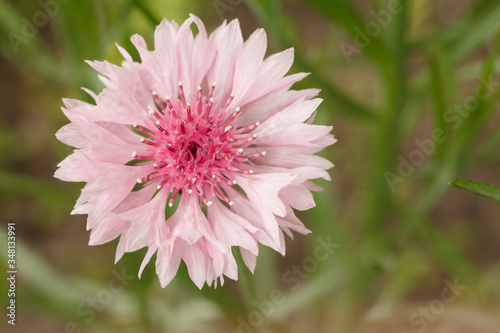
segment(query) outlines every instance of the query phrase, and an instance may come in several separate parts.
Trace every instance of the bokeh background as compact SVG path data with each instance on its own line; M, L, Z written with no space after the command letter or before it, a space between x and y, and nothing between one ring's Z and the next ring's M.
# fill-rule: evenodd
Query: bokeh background
M364 333L391 332L492 333L500 331L500 203L448 186L453 179L466 178L500 185L500 133L498 32L500 27L500 3L496 0L281 0L87 0L0 0L0 170L1 276L2 332L355 332ZM128 254L114 266L116 241L96 247L87 246L86 217L69 214L83 184L64 183L52 178L57 164L72 151L56 140L54 134L67 121L60 110L63 96L91 101L80 87L99 91L102 87L94 71L83 61L87 59L120 63L122 59L113 43L117 42L139 59L128 38L138 32L151 43L155 26L162 17L182 23L191 12L201 17L210 33L225 19L239 18L245 39L257 28L264 27L268 34L269 54L294 46L297 57L292 72L304 71L313 73L294 88L318 87L323 93L316 123L333 124L338 143L321 153L336 165L331 171L333 182L319 182L326 190L315 194L317 208L298 213L313 234L288 239L285 258L262 246L254 277L242 271L240 281L227 281L223 287L196 289L183 265L172 284L161 290L151 263L140 281L136 276L145 251ZM8 222L16 222L17 250L17 326L7 325L6 259L5 231Z

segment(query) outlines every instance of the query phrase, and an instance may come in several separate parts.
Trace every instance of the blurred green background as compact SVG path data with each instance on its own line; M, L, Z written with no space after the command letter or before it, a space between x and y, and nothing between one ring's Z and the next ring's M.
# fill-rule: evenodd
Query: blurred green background
M7 303L5 231L8 222L16 222L17 250L17 326L8 325L6 315L1 315L2 332L361 332L498 332L500 327L500 203L447 186L453 179L466 178L500 185L499 39L500 3L496 0L356 0L212 0L132 0L128 1L26 0L0 0L0 50L1 90L0 149L1 297L3 314ZM239 18L245 39L257 28L265 27L269 38L269 54L294 46L297 57L292 72L304 71L313 73L294 88L321 87L323 101L315 122L333 125L338 143L321 153L337 166L331 170L333 181L320 183L326 190L315 194L317 208L299 214L312 234L288 239L286 258L262 246L254 277L240 271L240 282L226 281L224 287L196 289L183 266L169 287L161 289L151 263L139 281L136 276L145 251L129 254L113 266L116 242L89 248L84 216L69 215L83 184L62 183L52 177L58 162L71 153L71 149L58 142L53 134L68 121L60 110L63 96L91 101L79 87L86 87L98 92L102 87L95 73L83 60L105 60L119 64L122 59L113 43L117 42L139 59L128 38L138 32L152 45L154 27L164 17L182 23L191 12L201 17L210 33L225 19ZM331 247L320 247L331 241Z

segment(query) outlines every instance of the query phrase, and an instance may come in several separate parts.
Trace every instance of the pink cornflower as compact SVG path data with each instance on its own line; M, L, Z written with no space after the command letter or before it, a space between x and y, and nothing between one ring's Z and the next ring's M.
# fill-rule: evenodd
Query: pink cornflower
M139 52L142 62L138 63L121 47L117 46L125 60L120 67L106 62L88 62L92 67L102 74L100 78L106 87L98 95L86 90L95 100L96 105L65 98L63 111L71 122L59 130L56 136L62 142L75 148L74 153L60 163L54 177L67 181L87 182L71 214L88 214L87 230L91 230L89 245L104 244L120 236L116 254L116 262L126 253L149 247L138 276L156 252L156 271L163 288L174 278L182 259L186 264L190 277L198 287L224 281L224 276L237 280L237 266L230 247L238 246L246 265L253 273L259 249L258 242L285 254L284 231L292 237L291 230L305 234L310 232L295 215L293 209L306 210L315 205L310 190L322 189L309 181L320 177L330 179L326 170L332 166L330 162L313 154L334 143L330 127L310 124L321 99L315 99L318 89L289 90L292 85L307 75L303 73L285 76L293 63L293 48L264 58L267 42L264 30L257 30L244 43L237 20L223 24L208 37L202 21L193 15L180 26L165 20L157 27L154 37L154 50L149 51L142 36L135 35L130 39ZM199 31L195 37L190 27L194 23Z

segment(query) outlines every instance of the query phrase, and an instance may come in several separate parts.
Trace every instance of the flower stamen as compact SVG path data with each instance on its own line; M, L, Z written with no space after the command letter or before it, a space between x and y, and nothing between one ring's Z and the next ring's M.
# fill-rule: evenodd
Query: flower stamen
M151 92L156 106L148 106L150 118L145 123L146 127L135 124L132 126L144 135L139 139L147 148L139 155L135 150L132 154L133 159L146 161L141 165L147 176L138 179L138 183L147 186L155 182L158 190L172 192L168 204L171 208L181 189L189 194L196 193L207 206L211 205L216 198L232 205L225 191L238 184L233 177L233 171L248 175L255 173L250 167L254 164L251 159L264 156L266 152L245 154L245 149L251 146L256 137L252 132L260 123L256 123L246 127L238 128L236 124L242 108L236 107L231 113L229 106L235 98L233 92L219 110L213 110L216 104L213 96L216 85L214 81L208 93L204 96L202 86L197 86L196 93L186 98L182 82L178 82L178 99L167 96L163 102L156 91Z

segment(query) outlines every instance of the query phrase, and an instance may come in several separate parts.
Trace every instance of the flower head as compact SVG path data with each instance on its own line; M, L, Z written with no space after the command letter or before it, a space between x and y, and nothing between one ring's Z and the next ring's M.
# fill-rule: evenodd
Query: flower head
M321 99L313 99L319 91L315 89L295 91L289 88L307 75L302 73L285 76L294 61L292 48L264 59L267 44L265 32L257 29L244 43L238 21L225 22L208 37L202 21L193 15L181 25L164 20L155 31L154 50L149 51L142 36L134 35L131 40L141 56L141 63L135 62L123 48L117 46L125 59L120 67L106 62L88 62L92 67L101 73L100 77L106 87L97 95L87 90L95 100L95 105L66 98L63 111L71 122L59 130L56 136L61 142L76 148L74 153L61 162L55 176L66 181L87 182L71 214L88 214L87 229L91 230L89 244L102 244L120 236L116 256L117 262L124 253L149 247L138 275L156 252L156 270L163 288L174 278L181 260L186 263L190 277L198 287L224 282L223 276L237 280L237 267L230 248L238 245L245 263L252 272L255 267L259 242L284 254L285 250L283 231L291 235L292 230L304 234L309 232L294 214L293 209L305 210L315 206L310 190L319 190L309 179L330 178L325 170L333 166L330 162L313 154L335 142L330 127L310 124ZM196 25L199 32L195 37L190 27Z

